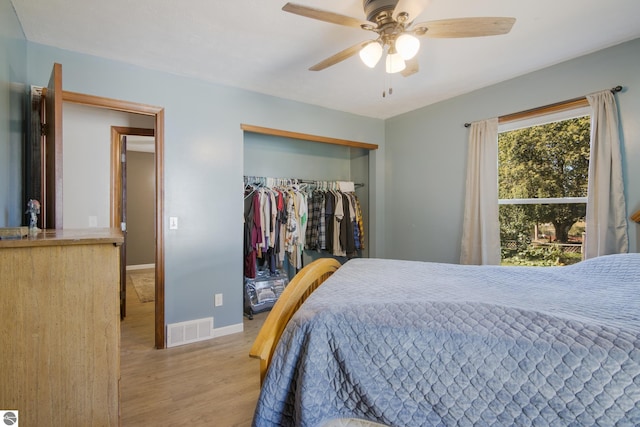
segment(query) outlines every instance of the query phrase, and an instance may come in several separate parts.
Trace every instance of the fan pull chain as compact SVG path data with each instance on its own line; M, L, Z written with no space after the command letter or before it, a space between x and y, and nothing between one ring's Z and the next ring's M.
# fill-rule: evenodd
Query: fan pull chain
M390 97L393 93L392 82L392 74L389 74L385 73L384 86L382 94L382 97L385 98L387 93L386 87L388 86L388 93ZM387 76L388 78L388 85L387 82Z

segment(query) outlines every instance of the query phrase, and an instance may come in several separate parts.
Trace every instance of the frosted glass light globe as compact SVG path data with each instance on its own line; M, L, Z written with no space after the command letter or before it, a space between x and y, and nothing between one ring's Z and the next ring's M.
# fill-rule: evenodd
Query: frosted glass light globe
M403 71L406 67L405 61L399 53L389 53L386 58L386 72L391 74Z
M371 42L364 47L360 50L359 55L363 63L370 68L374 68L382 56L383 50L382 46L377 42Z
M417 53L420 47L420 41L415 37L407 33L403 33L396 39L395 44L396 51L401 55L404 60L408 60L413 58Z

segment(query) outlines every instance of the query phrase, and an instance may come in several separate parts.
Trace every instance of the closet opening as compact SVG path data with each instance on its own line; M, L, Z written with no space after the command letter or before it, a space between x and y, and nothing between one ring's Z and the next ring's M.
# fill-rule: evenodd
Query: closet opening
M318 258L332 257L343 263L354 257L368 257L370 158L369 151L377 146L349 141L342 144L333 139L328 142L321 140L298 139L301 135L279 130L277 134L247 131L244 127L244 178L245 238L243 266L244 312L250 319L254 313L270 309L285 286L301 268ZM256 244L256 233L260 234L260 243ZM269 230L261 228L265 220ZM321 228L319 218L325 219Z

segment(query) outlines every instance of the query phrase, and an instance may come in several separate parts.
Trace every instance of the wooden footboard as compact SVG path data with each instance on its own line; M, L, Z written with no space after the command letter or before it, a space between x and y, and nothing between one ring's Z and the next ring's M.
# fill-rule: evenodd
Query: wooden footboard
M298 272L282 293L268 315L254 342L249 354L253 358L260 359L260 381L262 385L275 348L289 320L302 304L311 294L316 289L342 265L337 260L330 258L321 258L309 264Z

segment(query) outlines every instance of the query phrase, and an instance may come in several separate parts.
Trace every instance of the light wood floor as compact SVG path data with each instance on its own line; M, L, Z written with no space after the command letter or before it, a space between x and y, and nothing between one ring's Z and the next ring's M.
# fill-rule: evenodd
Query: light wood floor
M133 286L127 286L127 317L121 324L121 381L120 385L121 401L120 407L122 427L187 425L191 426L244 427L250 426L259 391L259 361L248 357L249 350L257 333L268 313L256 314L253 320L244 319L244 332L197 343L161 350L154 349L154 303L140 303Z

